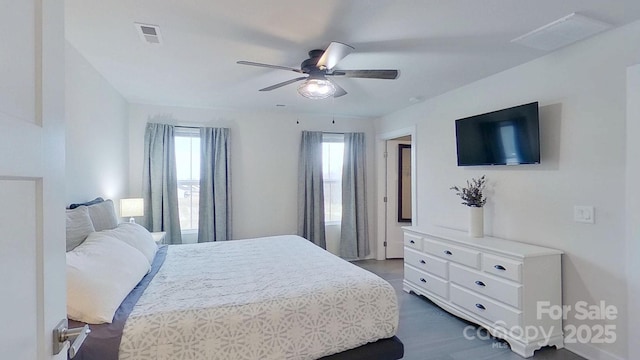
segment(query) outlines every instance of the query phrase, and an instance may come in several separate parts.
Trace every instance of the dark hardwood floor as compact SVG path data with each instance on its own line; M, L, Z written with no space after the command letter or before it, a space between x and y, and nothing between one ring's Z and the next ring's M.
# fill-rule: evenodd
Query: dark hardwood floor
M473 359L482 360L489 359L512 360L523 360L520 356L510 351L509 344L501 340L492 338L485 330L446 312L422 296L407 293L402 290L403 272L403 259L382 261L372 260L357 261L353 263L378 275L391 283L397 293L400 310L399 330L397 335L404 344L405 348L404 360L458 360ZM583 358L565 349L556 350L555 347L546 347L536 351L531 359L538 360L578 360ZM476 339L467 339L464 335L465 330L467 335L475 335Z

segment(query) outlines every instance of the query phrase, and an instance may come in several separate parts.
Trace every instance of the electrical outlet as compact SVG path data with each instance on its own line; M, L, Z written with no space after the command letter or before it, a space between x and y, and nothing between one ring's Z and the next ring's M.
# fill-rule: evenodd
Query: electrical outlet
M595 210L593 206L574 206L574 221L577 222L595 224Z

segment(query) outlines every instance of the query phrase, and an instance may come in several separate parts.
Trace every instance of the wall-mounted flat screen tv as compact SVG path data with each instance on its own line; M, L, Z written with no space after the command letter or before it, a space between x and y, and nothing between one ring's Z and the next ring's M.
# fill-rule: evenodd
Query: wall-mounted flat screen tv
M455 120L456 130L457 160L458 166L503 165L536 164L540 162L539 121L538 102L531 103L461 119Z

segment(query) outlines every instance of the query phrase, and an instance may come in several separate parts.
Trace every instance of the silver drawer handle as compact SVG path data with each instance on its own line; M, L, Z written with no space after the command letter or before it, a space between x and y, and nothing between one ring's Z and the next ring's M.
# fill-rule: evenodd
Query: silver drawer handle
M487 286L481 281L475 281L475 284L479 286L483 287Z
M504 271L507 269L504 266L500 265L494 265L494 268L498 270Z
M479 309L484 310L486 309L482 304L478 303L474 305Z
M452 256L452 252L448 250L445 250L444 253L445 254L450 256L451 254Z

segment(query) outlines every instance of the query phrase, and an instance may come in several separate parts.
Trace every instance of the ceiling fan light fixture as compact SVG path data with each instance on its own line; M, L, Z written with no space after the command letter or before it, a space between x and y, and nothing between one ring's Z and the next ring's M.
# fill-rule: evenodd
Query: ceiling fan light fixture
M298 92L303 96L310 99L324 99L334 95L336 91L335 87L330 81L326 79L316 78L309 78L301 84L298 88Z

